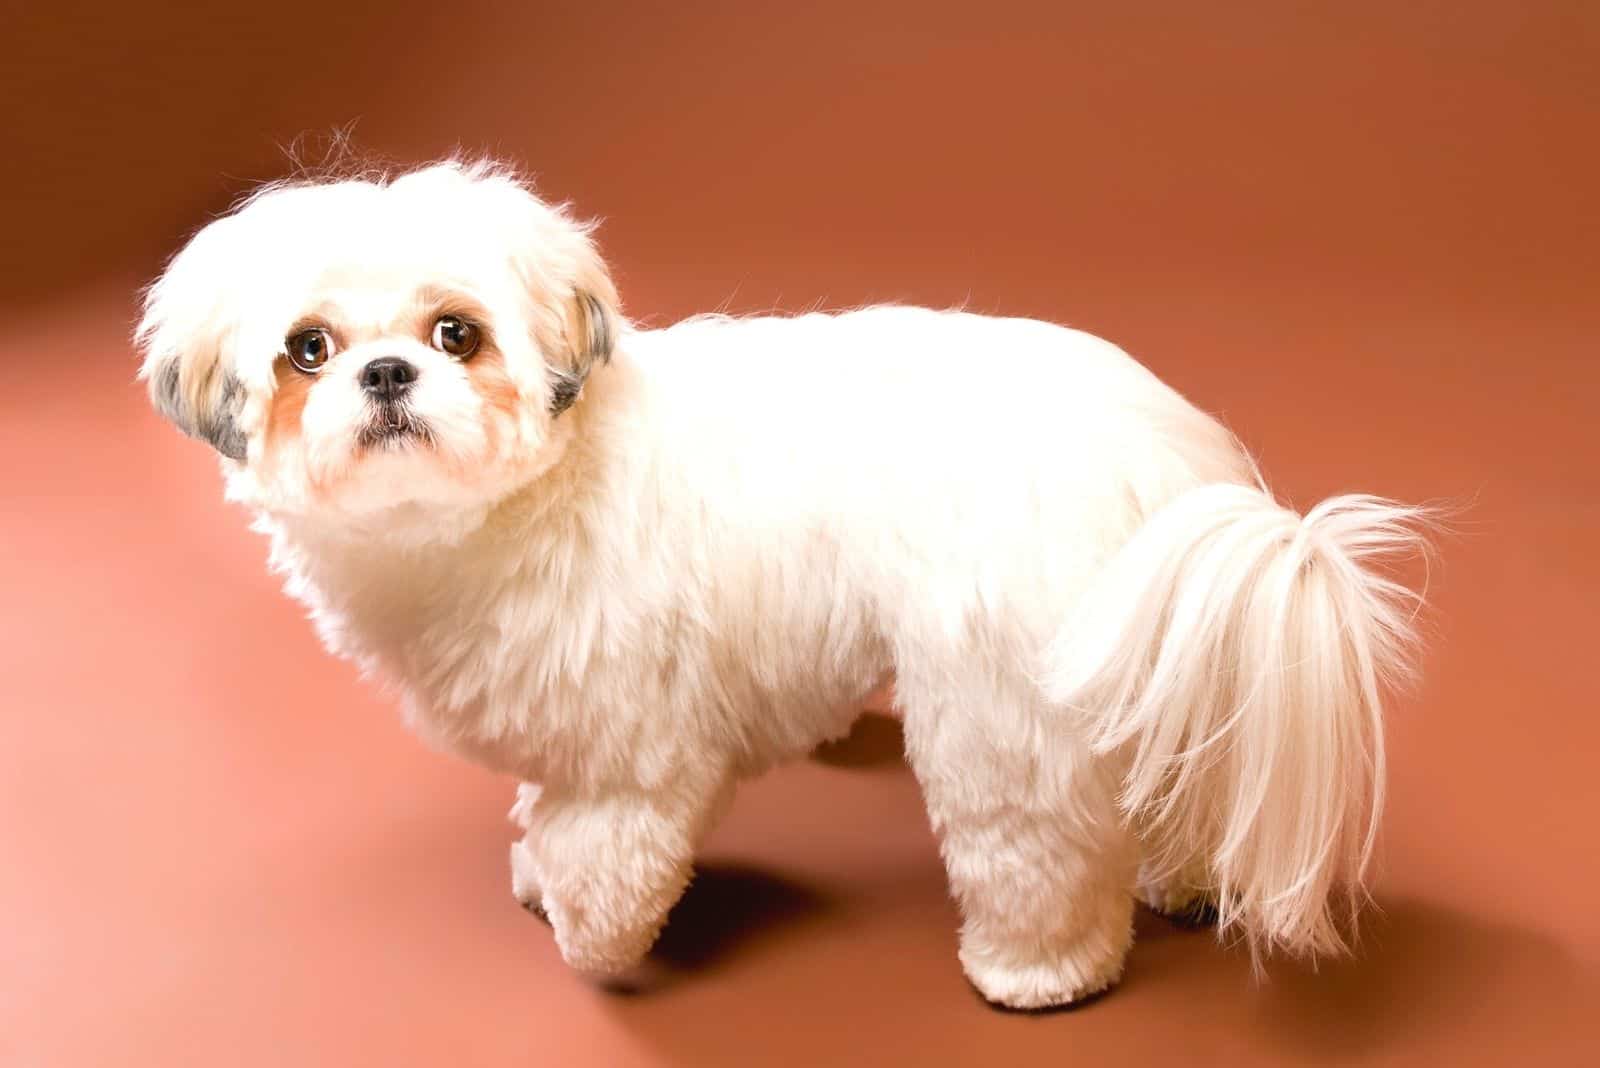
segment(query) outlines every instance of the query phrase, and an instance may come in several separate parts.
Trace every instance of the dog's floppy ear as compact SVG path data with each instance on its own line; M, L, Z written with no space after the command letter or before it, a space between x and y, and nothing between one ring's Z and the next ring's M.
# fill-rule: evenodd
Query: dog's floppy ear
M146 381L153 406L187 434L209 443L222 455L239 462L246 459L246 437L235 420L243 392L239 382L224 364L223 348L228 331L222 314L223 298L217 264L209 262L220 241L215 223L194 238L146 293L144 315L134 337L145 358L139 376Z
M192 357L186 361L181 355L163 359L144 371L153 405L186 434L209 443L223 456L243 462L247 455L247 442L235 419L240 392L239 381L230 375L216 372L217 358ZM212 370L192 373L190 382L184 382L184 364L208 363Z
M603 262L589 241L585 238L571 295L564 317L561 366L552 367L551 412L558 415L575 402L594 365L610 361L620 327L616 291Z

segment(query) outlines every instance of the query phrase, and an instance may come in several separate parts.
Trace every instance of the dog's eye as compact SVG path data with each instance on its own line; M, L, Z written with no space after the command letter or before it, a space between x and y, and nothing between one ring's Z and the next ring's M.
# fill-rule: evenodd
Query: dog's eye
M432 346L442 352L457 357L465 357L470 355L477 349L479 342L479 330L474 324L455 316L443 316L434 325L431 341Z
M294 367L302 373L313 374L320 370L333 353L333 342L327 331L319 328L312 328L297 333L286 340L286 349L289 358Z

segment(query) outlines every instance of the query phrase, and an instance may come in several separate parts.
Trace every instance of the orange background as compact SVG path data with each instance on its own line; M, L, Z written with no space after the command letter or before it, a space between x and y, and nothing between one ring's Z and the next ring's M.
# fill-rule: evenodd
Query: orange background
M285 0L249 12L147 5L81 12L53 3L8 19L0 367L0 1062L17 1065L1084 1063L1599 1063L1600 783L1593 616L1600 581L1600 351L1600 5L1578 2L867 5L391 3L368 15ZM254 180L284 172L276 143L354 120L361 147L411 162L463 145L525 162L547 193L607 219L600 233L632 316L657 324L699 309L797 309L894 299L1050 318L1112 337L1243 434L1284 496L1303 506L1342 489L1470 502L1433 575L1427 684L1392 710L1393 776L1381 905L1359 958L1313 971L1282 961L1256 986L1243 955L1145 916L1123 988L1080 1011L1029 1019L983 1008L957 969L952 909L913 783L901 767L793 767L746 788L665 940L668 985L636 998L601 994L563 970L546 931L512 904L505 865L510 784L424 749L352 670L327 658L264 567L264 547L221 497L210 453L159 423L132 382L134 293L185 236Z

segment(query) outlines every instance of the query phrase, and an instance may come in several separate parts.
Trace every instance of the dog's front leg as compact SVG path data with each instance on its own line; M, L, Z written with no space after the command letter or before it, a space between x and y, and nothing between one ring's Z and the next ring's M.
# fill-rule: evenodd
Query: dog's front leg
M644 957L690 878L694 849L729 790L724 781L690 789L680 785L665 791L622 790L591 796L542 790L525 807L527 833L512 854L519 887L539 896L564 959L575 969L599 977L616 977L630 972Z

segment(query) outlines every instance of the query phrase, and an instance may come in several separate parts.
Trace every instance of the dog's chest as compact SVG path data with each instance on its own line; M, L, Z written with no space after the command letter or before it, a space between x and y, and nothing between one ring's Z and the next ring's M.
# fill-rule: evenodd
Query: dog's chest
M499 765L522 762L522 757L495 758L495 749L535 750L549 743L545 734L556 728L546 710L564 705L583 652L586 621L594 617L572 593L538 582L513 563L448 559L400 566L373 560L342 567L310 562L296 573L289 588L311 608L313 621L329 650L356 663L402 691L409 720L423 735L478 760Z

